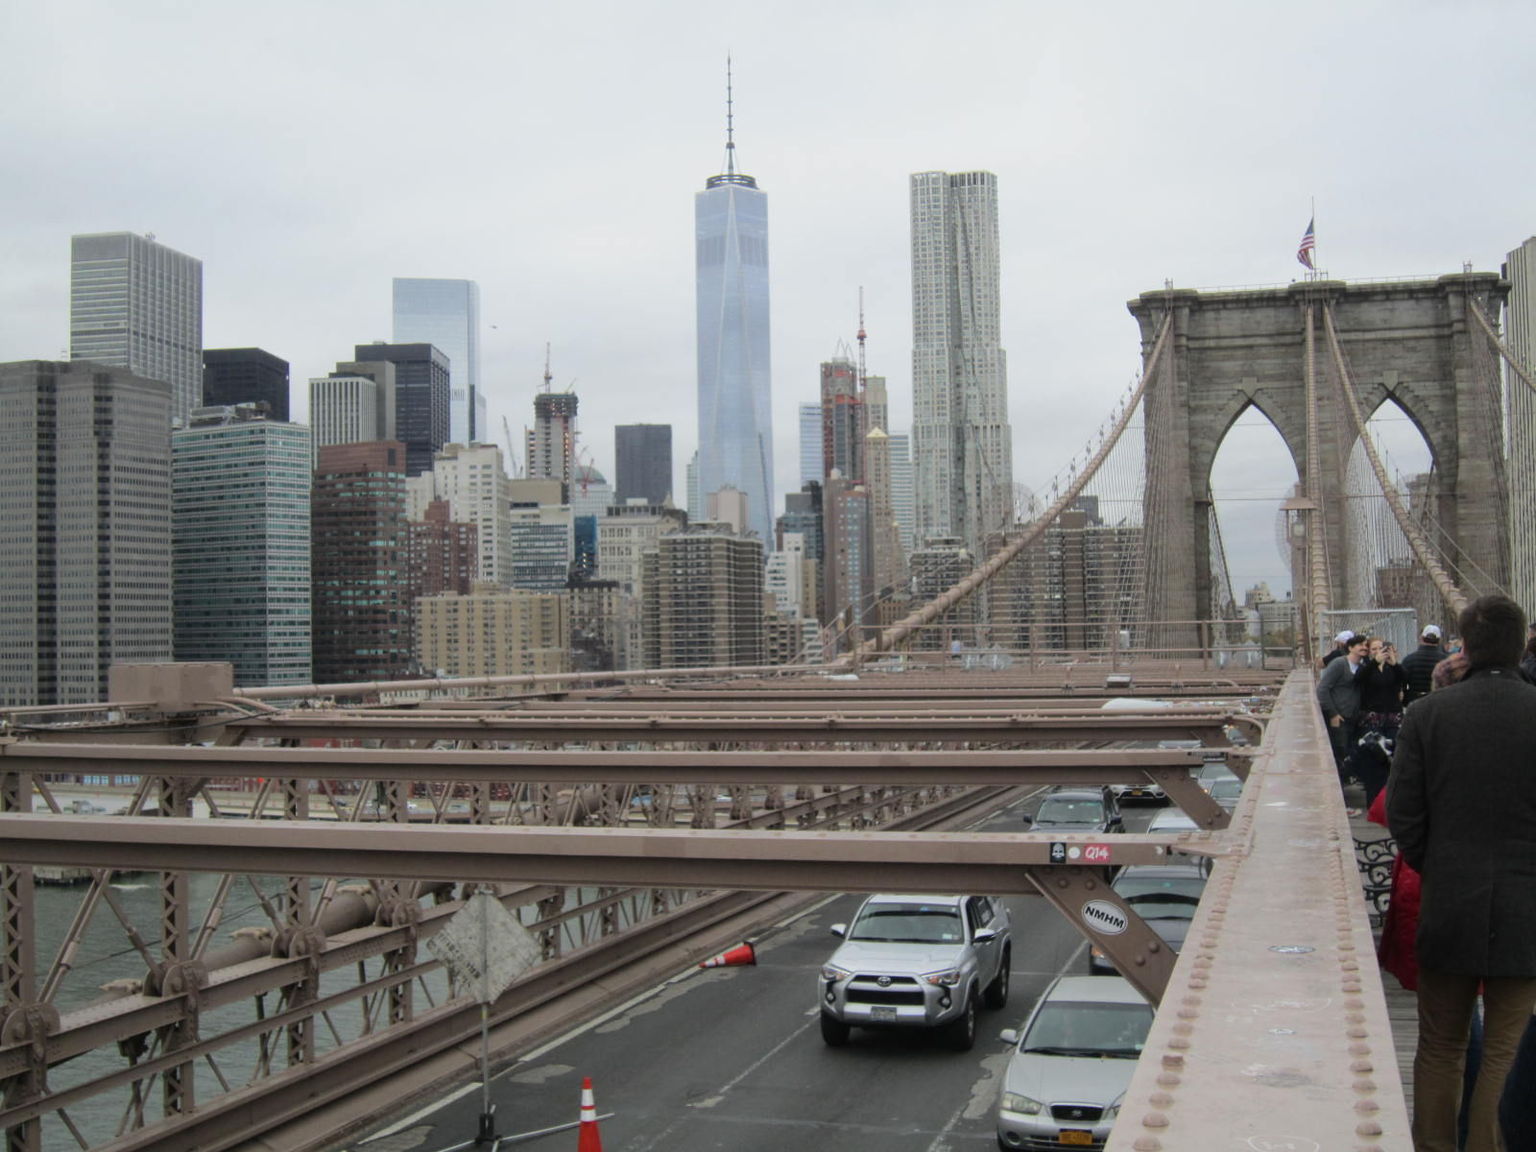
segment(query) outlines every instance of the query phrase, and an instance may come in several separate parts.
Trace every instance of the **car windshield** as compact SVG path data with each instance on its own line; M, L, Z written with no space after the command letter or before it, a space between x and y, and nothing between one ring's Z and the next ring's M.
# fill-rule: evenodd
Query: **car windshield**
M1210 791L1212 798L1218 801L1225 800L1234 800L1239 798L1243 787L1242 781L1234 776L1216 780L1212 785Z
M1156 878L1122 874L1114 883L1113 889L1123 900L1145 918L1166 918L1191 919L1194 915L1206 881L1202 878Z
M963 928L958 908L951 905L881 903L867 906L861 911L848 934L850 940L873 942L912 943L957 943L963 940Z
M1101 823L1104 818L1103 803L1095 799L1075 799L1060 797L1049 797L1041 805L1037 818L1039 822L1062 823Z
M1048 1003L1043 1006L1020 1043L1020 1052L1045 1055L1123 1058L1135 1058L1140 1055L1153 1020L1152 1009L1146 1005L1099 1002L1077 1002L1061 1001Z

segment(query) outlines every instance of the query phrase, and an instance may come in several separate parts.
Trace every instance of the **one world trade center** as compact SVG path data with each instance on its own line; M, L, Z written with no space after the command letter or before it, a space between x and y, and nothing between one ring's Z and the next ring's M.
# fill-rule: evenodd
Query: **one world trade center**
M695 199L698 381L698 485L702 500L727 487L745 494L748 526L771 551L773 519L769 296L766 196L753 177L736 171L729 81L725 171L710 177Z

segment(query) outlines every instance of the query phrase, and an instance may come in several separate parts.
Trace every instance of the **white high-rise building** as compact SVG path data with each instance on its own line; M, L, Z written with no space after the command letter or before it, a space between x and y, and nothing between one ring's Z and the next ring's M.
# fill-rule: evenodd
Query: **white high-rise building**
M394 278L392 294L394 343L430 343L445 354L449 362L449 441L464 444L491 438L482 418L483 404L479 380L480 352L479 289L476 281L459 279Z
M71 242L70 358L123 368L141 377L162 381L171 386L171 417L174 424L184 424L191 410L202 405L202 262L156 242L153 236L115 232L74 235Z
M447 501L451 520L478 526L477 580L512 586L512 490L498 445L478 443L468 445L449 444L436 454L432 470L406 480L406 518L415 522L425 519L427 505L434 500Z
M1000 295L997 180L990 172L924 172L910 176L912 254L914 423L912 437L918 546L935 537L961 538L973 555L980 555L984 537L1007 527L1012 518L1011 429L1008 420L1005 354L1000 345Z
M395 365L385 361L370 362L341 362L330 376L310 378L309 413L315 448L333 445L392 440L396 438L396 388Z
M1510 594L1529 614L1536 618L1536 393L1505 365L1506 475L1509 497L1511 560ZM1532 237L1507 255L1501 275L1511 283L1511 292L1506 305L1504 331L1508 347L1530 377L1536 378L1536 237Z
M891 434L888 442L891 476L891 500L892 510L899 530L903 557L910 556L914 548L915 534L915 500L913 470L909 435L905 433Z

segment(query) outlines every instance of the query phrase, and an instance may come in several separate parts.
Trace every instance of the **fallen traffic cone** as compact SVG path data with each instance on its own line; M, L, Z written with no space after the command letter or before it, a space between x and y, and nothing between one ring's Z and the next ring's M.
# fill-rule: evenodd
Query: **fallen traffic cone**
M603 1152L597 1120L594 1094L590 1077L585 1077L582 1083L580 1111L579 1134L577 1152Z
M710 968L722 966L755 965L756 961L754 945L747 941L701 963L699 968Z

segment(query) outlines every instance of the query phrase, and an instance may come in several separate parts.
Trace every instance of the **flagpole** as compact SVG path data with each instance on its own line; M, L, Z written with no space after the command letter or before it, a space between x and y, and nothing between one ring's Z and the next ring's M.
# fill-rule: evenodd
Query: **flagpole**
M1313 244L1314 280L1320 277L1321 262L1317 253L1317 241L1315 223L1316 218L1315 203L1315 196L1310 198L1310 219L1312 224L1313 238Z

